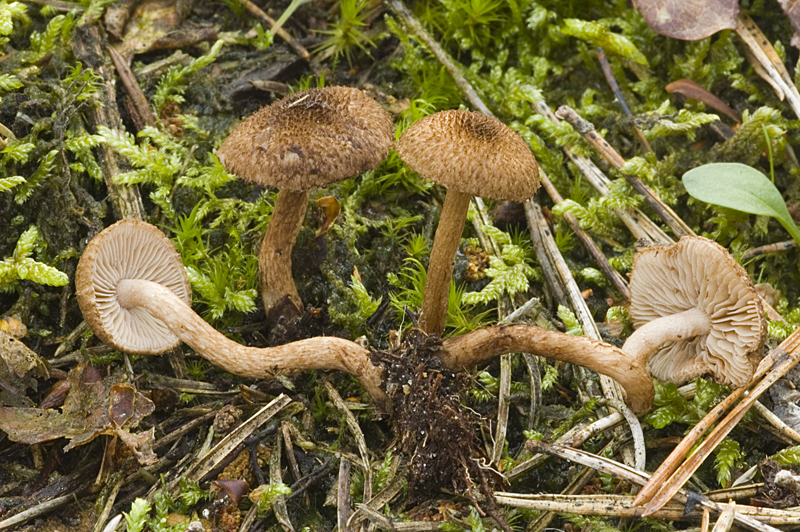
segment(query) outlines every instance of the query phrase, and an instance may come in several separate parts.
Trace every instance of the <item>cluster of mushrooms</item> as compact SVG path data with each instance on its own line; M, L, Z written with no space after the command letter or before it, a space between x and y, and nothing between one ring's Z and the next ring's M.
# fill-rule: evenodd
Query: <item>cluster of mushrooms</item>
M756 292L742 267L720 245L700 237L684 237L676 245L644 247L636 255L631 281L630 314L637 329L620 348L601 342L523 324L492 326L443 341L437 353L446 369L461 370L505 353L524 352L583 366L614 379L625 389L628 406L638 414L651 409L654 391L649 371L659 380L682 383L708 372L720 383L742 386L749 381L761 354L767 328ZM104 343L131 354L160 354L186 343L200 355L233 374L253 378L271 378L308 369L333 369L348 372L358 379L379 406L389 407L383 386L383 368L373 363L370 352L355 342L333 337L318 337L269 348L245 347L221 335L191 309L191 289L180 258L171 241L152 225L127 218L105 229L88 244L76 271L77 298L87 324ZM394 141L392 119L380 105L360 90L343 86L300 91L258 111L235 129L216 153L226 169L248 181L280 189L259 256L260 283L266 312L286 299L300 312L303 307L291 274L291 250L303 221L310 190L374 169L386 156ZM529 200L539 185L537 164L527 144L503 123L473 111L443 111L422 119L407 130L395 144L399 155L412 169L448 188L432 251L419 327L428 335L442 335L452 269L471 195L519 201Z

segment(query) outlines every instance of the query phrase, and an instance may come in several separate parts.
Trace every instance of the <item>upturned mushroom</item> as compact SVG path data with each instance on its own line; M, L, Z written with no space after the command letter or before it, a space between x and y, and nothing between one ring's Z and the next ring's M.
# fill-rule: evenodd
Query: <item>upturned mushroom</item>
M180 258L173 244L154 226L137 220L125 219L105 229L90 242L80 259L76 273L76 291L79 305L88 325L103 342L125 352L148 355L166 352L184 342L209 361L236 375L253 378L273 378L279 374L290 374L309 369L332 369L345 371L357 377L377 403L382 404L385 397L380 385L382 370L371 363L369 352L354 342L334 337L318 337L269 348L246 347L232 341L215 330L191 309L191 289Z
M447 301L454 262L472 194L498 200L502 199L523 202L529 200L539 185L538 166L530 149L522 139L503 123L477 112L450 110L429 115L411 126L399 139L396 148L401 159L422 176L448 188L431 252L423 299L420 326L426 333L441 335L444 329L447 310Z
M89 242L79 262L76 274L76 291L80 308L88 325L104 343L129 353L150 355L166 352L184 342L206 359L232 373L249 378L273 378L279 374L291 374L307 369L331 369L344 371L356 376L379 406L389 407L382 389L382 369L372 363L369 352L354 342L339 338L319 337L270 348L246 347L230 340L215 330L190 309L191 291L181 260L172 243L153 225L127 218L107 228ZM626 389L628 404L638 413L648 410L653 400L653 387L644 365L614 347L588 339L526 325L517 324L490 327L444 341L438 354L446 367L458 370L509 352L524 351L583 366L614 378Z
M629 406L637 413L648 411L653 401L653 385L647 371L661 381L681 384L708 373L720 384L743 386L750 381L760 359L766 335L766 324L757 294L745 271L723 247L703 237L684 237L677 243L667 246L653 246L642 249L636 254L630 285L631 297L630 314L637 328L620 349L582 337L573 337L524 325L494 326L444 341L442 358L445 366L452 368L469 367L508 352L526 352L583 366L613 378L625 389Z
M386 156L394 140L392 117L374 100L358 89L338 86L310 89L292 94L260 110L241 123L223 143L217 153L218 158L228 171L250 182L279 189L272 216L264 237L259 255L260 282L265 311L269 311L286 296L300 314L303 306L292 276L292 249L303 222L310 191L360 174L377 166Z
M743 386L749 382L762 355L762 349L766 336L766 323L757 294L746 272L726 250L714 242L702 237L685 237L672 246L653 246L642 249L636 255L630 283L631 301L629 312L637 330L624 342L623 351L641 360L647 360L650 373L660 380L680 384L709 372L720 384Z

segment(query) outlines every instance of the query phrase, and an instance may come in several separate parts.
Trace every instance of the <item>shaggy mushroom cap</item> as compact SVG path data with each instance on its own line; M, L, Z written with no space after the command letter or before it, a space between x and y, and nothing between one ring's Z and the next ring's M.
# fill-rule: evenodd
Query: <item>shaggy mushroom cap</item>
M256 112L239 125L223 143L217 153L218 158L228 171L250 182L290 190L306 190L356 176L377 166L386 156L394 140L392 117L376 102L359 89L337 86L311 89L292 94Z
M725 249L712 241L701 237L684 237L676 244L669 246L654 246L643 249L635 257L630 286L631 296L630 314L636 328L657 319L680 313L698 312L692 320L697 321L708 320L707 332L665 343L649 356L648 366L652 375L661 380L680 384L710 372L718 383L741 386L749 382L761 356L766 334L766 324L757 294L745 271Z
M125 308L117 301L117 285L121 280L136 279L152 281L168 288L187 305L191 306L191 288L181 260L172 243L160 230L150 224L132 219L124 219L105 229L90 242L80 259L76 273L76 291L79 305L88 325L103 342L120 350L136 354L158 354L176 348L181 340L168 329L164 323L142 308Z
M447 187L469 194L496 200L528 201L539 186L538 165L530 149L520 136L500 121L477 112L450 110L429 115L417 122L402 135L397 144L397 150L402 160L421 175Z

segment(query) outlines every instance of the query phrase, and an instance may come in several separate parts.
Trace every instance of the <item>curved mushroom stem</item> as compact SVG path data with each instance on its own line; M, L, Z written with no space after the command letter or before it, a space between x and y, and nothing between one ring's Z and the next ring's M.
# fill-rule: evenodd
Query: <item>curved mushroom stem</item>
M353 375L360 381L377 403L386 406L385 395L380 386L382 369L372 364L369 352L354 342L334 337L317 337L275 347L261 348L243 346L227 338L213 328L167 288L153 282L142 280L121 280L117 286L117 298L122 307L132 311L141 308L166 324L170 331L209 361L236 375L253 378L272 378L279 373L294 373L309 369L332 369L344 371Z
M422 306L422 315L420 321L420 328L429 334L441 336L444 329L447 313L448 299L455 257L468 211L471 195L463 193L454 189L449 189L446 194L429 261Z
M584 337L571 335L522 324L492 326L443 341L441 358L446 366L452 369L459 369L480 363L502 354L517 352L525 352L582 366L613 378L625 389L627 396L626 402L635 413L643 413L651 408L654 397L654 390L652 380L645 367L645 362L610 345Z
M278 193L271 218L265 233L258 259L260 284L265 311L267 314L283 297L288 296L297 310L298 314L302 313L303 305L292 276L292 261L291 254L297 236L303 223L310 194L310 190L296 191L281 189Z
M623 344L622 351L640 361L641 364L646 366L649 356L666 342L682 340L696 336L708 334L711 328L711 321L706 312L694 308L675 314L658 318L643 325L634 331Z

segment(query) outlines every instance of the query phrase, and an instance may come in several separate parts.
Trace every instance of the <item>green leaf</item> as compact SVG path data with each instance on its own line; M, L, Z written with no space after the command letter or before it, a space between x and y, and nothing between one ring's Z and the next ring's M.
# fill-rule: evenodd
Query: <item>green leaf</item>
M740 163L712 163L693 169L685 173L683 177L684 186L691 196L701 201L752 214L771 216L777 219L791 235L796 242L800 245L800 231L793 220L780 193L772 182L760 171Z
M126 522L128 532L141 532L145 526L147 517L151 509L150 503L144 499L138 498L132 503L130 513L123 512Z
M725 439L717 447L714 467L717 472L717 480L721 487L727 487L731 480L731 471L735 464L743 455L740 450L739 444L736 440Z
M0 178L0 192L4 192L10 190L14 187L20 184L25 182L24 178L20 176L13 176L5 178Z

